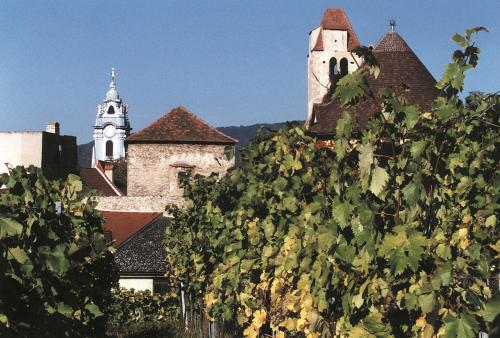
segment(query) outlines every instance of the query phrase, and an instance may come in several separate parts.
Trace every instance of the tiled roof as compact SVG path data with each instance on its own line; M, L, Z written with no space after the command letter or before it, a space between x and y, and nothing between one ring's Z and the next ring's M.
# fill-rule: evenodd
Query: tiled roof
M96 190L98 194L100 194L103 196L121 196L122 194L118 188L105 176L105 174L100 171L96 168L81 168L79 172L81 178L84 184L85 185Z
M337 8L329 8L325 10L320 26L321 27L315 44L312 51L320 51L324 50L323 41L323 30L342 30L347 31L348 39L348 51L352 51L352 50L360 45L359 41L356 35L348 18L343 9Z
M155 143L168 143L172 142L179 143L204 143L227 144L236 144L237 140L222 133L194 114L181 107L177 107L172 110L145 128L125 139L127 143L140 143L144 142Z
M101 211L101 213L105 219L105 223L103 226L104 230L111 231L111 236L114 241L114 246L117 247L127 239L153 220L161 215L161 213L151 212L130 212L108 211Z
M163 240L166 226L168 226L168 218L161 216L156 218L141 229L120 245L119 245L115 254L115 260L117 263L121 274L164 274L166 270L166 260L165 249L163 245Z
M386 34L376 46L373 51L380 67L380 74L376 79L370 76L366 77L369 95L348 109L358 117L358 128L363 130L369 118L375 114L380 108L378 97L379 90L385 87L392 87L396 94L405 96L409 104L418 106L425 111L430 109L432 102L440 93L435 86L436 81L430 73L398 33L392 32ZM315 104L313 110L316 121L308 130L313 133L320 135L330 135L334 133L337 120L345 109L338 100L332 101L325 97L326 102L321 104ZM408 91L404 90L403 86L408 86Z

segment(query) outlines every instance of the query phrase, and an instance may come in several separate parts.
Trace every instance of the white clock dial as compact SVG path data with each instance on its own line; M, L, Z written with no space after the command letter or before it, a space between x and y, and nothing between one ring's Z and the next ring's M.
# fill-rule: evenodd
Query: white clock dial
M115 133L115 127L111 125L107 125L109 126L106 126L104 130L104 134L109 138L113 137Z

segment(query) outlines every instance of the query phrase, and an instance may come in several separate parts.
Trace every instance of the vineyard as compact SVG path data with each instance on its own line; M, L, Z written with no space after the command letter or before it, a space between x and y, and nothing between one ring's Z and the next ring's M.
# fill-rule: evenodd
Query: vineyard
M289 124L278 131L262 130L241 152L241 167L231 169L224 177L199 175L185 179L186 208L166 207L173 218L165 234L167 276L171 288L167 296L118 289L118 273L109 244L104 240L102 221L91 195L77 176L70 175L66 182L48 181L37 168L17 168L0 177L0 336L5 337L120 337L145 336L144 328L173 338L188 327L238 337L478 337L481 332L500 335L500 299L498 287L500 242L498 222L500 179L500 141L499 130L500 95L475 92L464 98L462 93L466 72L477 66L479 53L474 37L485 28L475 28L453 38L459 46L437 86L443 93L433 102L432 111L421 111L388 88L375 94L381 111L371 119L361 132L350 108L367 94L364 75L378 75L377 61L369 58L369 49L361 49L367 61L364 68L339 80L334 96L346 106L337 123L335 139L326 141L311 137L300 124ZM122 331L124 326L134 327L135 333Z

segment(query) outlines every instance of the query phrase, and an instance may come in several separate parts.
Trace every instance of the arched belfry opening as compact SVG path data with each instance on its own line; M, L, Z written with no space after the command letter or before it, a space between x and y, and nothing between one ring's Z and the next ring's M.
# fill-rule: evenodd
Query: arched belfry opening
M333 81L335 76L338 74L337 67L337 59L334 57L332 57L329 62L329 77L331 81Z
M113 155L113 141L109 140L108 140L105 145L106 149L105 151L106 157L112 157Z
M109 114L114 114L115 112L114 107L111 105L110 105L107 112Z
M342 58L340 61L340 76L343 76L348 74L348 62L346 58Z

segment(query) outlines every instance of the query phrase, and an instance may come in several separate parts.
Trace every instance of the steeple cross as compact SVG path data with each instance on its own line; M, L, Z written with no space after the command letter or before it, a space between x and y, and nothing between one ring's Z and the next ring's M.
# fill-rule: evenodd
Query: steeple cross
M390 19L392 20L389 20L390 31L393 32L395 31L396 21L394 19Z
M115 68L113 67L112 66L110 74L112 78L112 81L113 83L117 74Z

